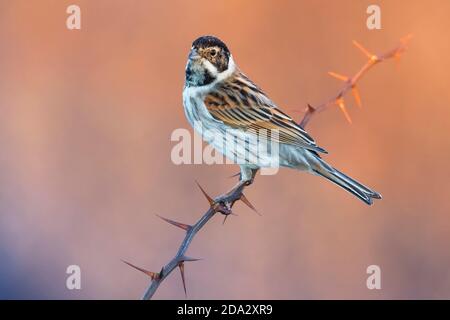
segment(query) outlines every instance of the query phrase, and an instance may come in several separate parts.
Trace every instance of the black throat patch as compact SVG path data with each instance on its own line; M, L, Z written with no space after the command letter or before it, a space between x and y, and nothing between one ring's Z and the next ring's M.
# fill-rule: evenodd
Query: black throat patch
M191 65L191 63L189 63L186 69L186 74L185 78L186 86L204 86L209 84L213 82L216 78L210 72L207 68L200 68L199 66Z

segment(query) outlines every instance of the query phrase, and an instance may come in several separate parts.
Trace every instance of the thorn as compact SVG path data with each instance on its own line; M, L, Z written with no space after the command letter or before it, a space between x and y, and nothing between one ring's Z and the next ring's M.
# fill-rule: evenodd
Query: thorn
M411 39L413 38L413 34L409 34L405 36L400 39L400 43L401 42L403 46L406 46Z
M185 281L184 268L184 262L182 262L178 264L178 266L180 270L182 280L183 284L184 292L185 292L185 296L187 297L187 293Z
M329 75L339 80L346 82L350 79L349 78L345 76L332 72L328 72Z
M222 225L224 225L229 215L224 215L224 219L222 223Z
M362 106L361 100L358 89L357 90L356 86L353 86L352 88L352 92L355 100L358 107L361 108Z
M232 212L228 212L230 213L224 214L224 219L222 223L222 225L224 225L228 217L228 216L232 215L233 216L238 216L238 215Z
M345 106L343 98L338 98L336 101L336 103L339 107L343 113L349 123L352 124L352 121L349 115Z
M207 199L210 205L212 206L216 203L214 201L206 192L196 180L196 183L204 195Z
M298 123L299 126L303 128L305 127L312 115L317 110L309 104L307 104L306 112L305 113L302 120Z
M190 262L199 261L203 259L189 257L185 256L183 256L179 258L179 261L184 262Z
M186 231L189 231L192 227L192 226L185 224L177 222L173 220L168 219L157 214L157 216L168 223L180 228Z
M259 215L261 216L261 215L257 210L246 197L244 194L242 194L240 200L255 212Z
M394 59L398 67L400 58L403 53L407 48L409 42L413 36L414 35L410 34L406 36L401 38L399 47L397 48L393 56Z
M148 276L153 280L158 279L160 275L160 274L146 270L142 268L136 266L124 260L120 260L133 268L137 269L137 270L142 272Z
M393 56L396 70L398 71L400 67L400 60L401 54L397 52L398 53L393 54L395 55Z
M365 48L355 40L353 40L353 44L362 52L370 59L373 59L374 55L372 54Z

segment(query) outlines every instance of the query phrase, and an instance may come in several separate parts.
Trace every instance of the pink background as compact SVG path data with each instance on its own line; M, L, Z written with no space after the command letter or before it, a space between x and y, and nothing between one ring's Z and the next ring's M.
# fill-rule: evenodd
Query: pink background
M158 219L155 214L192 224L208 206L194 182L195 178L214 196L230 188L235 181L226 178L237 171L237 166L173 165L170 159L172 130L188 126L183 113L181 98L187 54L193 40L204 33L218 35L229 45L239 66L284 110L299 118L306 103L318 104L336 92L341 84L327 75L327 71L354 73L366 60L352 45L353 38L375 52L392 48L403 35L414 33L410 48L397 65L393 60L376 67L359 84L364 109L356 108L350 96L347 103L354 123L349 125L335 107L313 119L307 130L330 153L325 160L383 194L384 199L370 208L323 179L285 169L275 176L260 176L246 194L263 215L259 217L240 203L234 208L239 217L231 217L223 227L221 217L216 217L193 242L188 254L205 259L185 266L189 298L204 299L273 298L277 299L344 298L450 298L450 201L450 129L449 1L377 1L382 10L382 30L369 31L366 27L366 7L374 1L110 1L75 1L82 9L82 30L70 31L65 28L66 8L72 1L0 1L0 298L140 298L149 279L120 262L120 258L157 272L176 251L183 233ZM160 288L155 298L185 298L179 274L174 272ZM82 291L68 291L65 286L67 265L78 264L82 270ZM366 268L374 263L382 269L382 291L366 289Z

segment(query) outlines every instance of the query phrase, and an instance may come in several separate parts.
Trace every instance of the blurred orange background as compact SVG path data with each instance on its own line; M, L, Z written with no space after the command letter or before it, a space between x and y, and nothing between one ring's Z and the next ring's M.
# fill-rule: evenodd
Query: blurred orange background
M121 262L121 258L156 272L174 255L184 234L156 217L155 213L187 224L196 221L208 206L194 182L195 178L214 196L230 188L235 182L227 178L238 171L237 165L174 165L170 159L172 130L187 127L181 100L186 59L193 39L211 33L223 39L229 46L238 65L284 110L299 119L306 103L317 104L332 96L342 84L327 75L327 70L351 75L367 60L352 44L353 38L376 53L393 48L401 37L411 33L415 36L398 64L389 60L370 71L359 84L363 108L357 108L349 95L347 101L353 124L349 125L336 107L314 117L307 130L330 154L324 158L336 167L382 193L383 199L370 208L327 181L307 174L284 170L274 176L259 176L246 195L264 216L260 217L240 203L234 208L239 217L231 217L224 226L221 217L215 217L195 239L188 254L205 260L186 265L188 298L199 299L309 299L450 298L450 223L448 198L450 190L450 120L449 1L376 1L381 8L382 29L370 31L366 26L366 9L373 1L138 1L75 1L81 8L81 30L68 30L65 25L69 1L0 1L0 211L0 298L141 298L150 280ZM178 271L165 280L154 298L166 299L185 298ZM82 290L66 290L66 268L73 263L82 269ZM373 264L381 266L382 290L366 289L366 267Z

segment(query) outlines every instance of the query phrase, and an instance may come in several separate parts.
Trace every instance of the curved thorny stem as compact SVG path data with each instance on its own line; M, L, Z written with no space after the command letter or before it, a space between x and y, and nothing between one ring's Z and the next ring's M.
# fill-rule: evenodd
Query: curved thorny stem
M412 36L413 35L409 35L400 39L400 43L394 48L384 53L378 55L370 53L369 51L356 41L352 43L367 56L368 60L354 75L350 77L338 74L334 72L328 72L329 75L339 80L344 81L343 87L333 96L321 104L314 107L308 104L303 117L299 124L304 129L312 117L312 116L327 109L330 106L337 105L343 113L346 119L349 123L353 123L345 106L344 100L344 96L351 90L358 107L361 107L361 99L356 85L363 75L375 65L388 59L394 58L398 59L407 48L408 43Z
M216 213L220 213L224 215L224 223L228 216L233 214L232 209L236 201L240 200L256 212L256 210L243 193L243 190L252 183L256 173L255 169L252 181L241 181L233 188L228 192L213 199L208 194L197 182L198 186L208 201L209 207L202 217L193 225L189 225L181 223L159 216L160 218L169 223L184 230L186 234L176 254L158 273L148 271L125 261L124 262L134 268L144 273L150 277L152 281L142 297L145 300L151 299L159 286L172 271L178 267L180 269L184 290L186 295L186 289L184 271L184 263L200 259L190 258L185 255L194 237L197 233Z
M184 270L184 262L200 260L186 256L186 252L195 236L216 213L220 213L224 215L224 222L229 215L233 214L232 209L235 203L240 200L256 212L254 207L243 194L243 190L252 183L257 170L254 170L252 181L240 182L228 192L213 199L206 192L197 182L200 189L208 201L209 207L200 219L194 225L189 225L175 221L159 216L163 220L185 231L185 236L175 256L162 268L160 272L151 272L125 261L124 262L134 268L144 273L152 279L143 296L144 300L151 299L165 278L176 268L180 269L184 290L186 295L186 290ZM357 105L361 107L361 100L358 92L356 88L356 84L363 75L376 64L391 58L398 58L406 49L408 41L412 36L408 36L400 39L400 44L393 49L379 55L372 54L357 42L353 41L354 45L364 53L368 57L368 61L359 70L356 74L350 77L340 75L333 72L329 72L330 75L345 82L343 86L338 93L318 106L314 107L308 104L305 114L299 125L305 127L313 116L333 105L337 105L345 115L347 121L352 123L344 103L344 97L347 92L351 90Z

